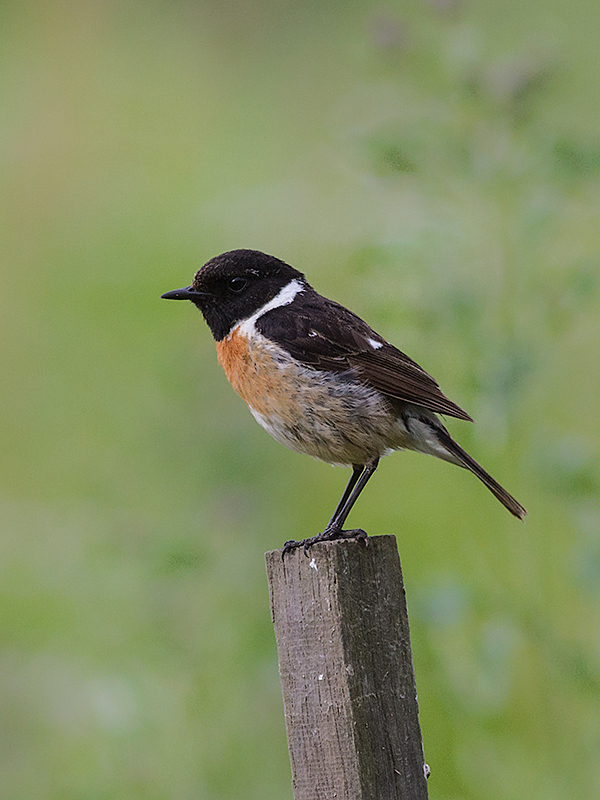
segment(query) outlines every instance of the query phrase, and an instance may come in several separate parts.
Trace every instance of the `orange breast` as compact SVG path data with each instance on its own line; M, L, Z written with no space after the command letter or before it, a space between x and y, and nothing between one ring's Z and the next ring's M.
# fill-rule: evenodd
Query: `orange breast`
M380 394L359 382L341 381L335 375L303 366L294 360L283 348L279 348L257 332L248 337L238 326L228 337L216 344L218 359L233 387L252 410L257 421L279 442L292 449L332 463L345 464L362 464L392 448L411 447L404 426L398 424L395 411Z
M218 359L234 389L248 405L261 414L270 414L276 409L280 413L285 412L288 389L283 381L280 369L268 349L253 339L251 344L246 336L236 328L226 338L216 344Z

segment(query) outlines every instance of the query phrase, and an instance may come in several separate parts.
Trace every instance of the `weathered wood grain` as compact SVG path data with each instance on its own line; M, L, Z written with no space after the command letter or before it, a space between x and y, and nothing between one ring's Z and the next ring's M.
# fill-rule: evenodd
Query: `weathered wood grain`
M371 537L367 546L352 539L315 544L307 559L300 548L282 557L280 549L266 554L272 614L276 635L295 800L427 800L427 790L405 595L395 536Z

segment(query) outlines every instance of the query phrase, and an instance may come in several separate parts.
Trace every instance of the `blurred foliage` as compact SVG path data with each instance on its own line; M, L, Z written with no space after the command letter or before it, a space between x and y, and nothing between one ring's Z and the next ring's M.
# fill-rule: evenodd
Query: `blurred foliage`
M219 372L208 330L195 310L158 301L160 293L187 283L204 260L228 248L252 247L276 254L303 270L318 289L350 306L437 376L446 392L472 413L478 425L451 424L458 439L527 505L531 517L521 526L468 474L410 453L386 459L352 516L372 533L397 534L412 617L413 644L432 800L573 800L597 797L600 790L600 498L598 492L600 304L600 116L597 44L600 6L588 0L466 3L459 0L416 0L382 6L365 2L70 2L22 1L0 7L2 289L0 300L3 359L1 492L0 694L2 795L9 800L291 798L289 768L262 552L321 529L348 476L282 449L259 429Z

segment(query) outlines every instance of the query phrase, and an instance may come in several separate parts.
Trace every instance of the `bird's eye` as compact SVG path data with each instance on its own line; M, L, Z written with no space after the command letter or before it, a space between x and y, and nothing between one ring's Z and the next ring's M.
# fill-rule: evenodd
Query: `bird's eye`
M248 282L246 278L240 277L235 277L230 280L228 286L229 290L234 293L241 293L246 287Z

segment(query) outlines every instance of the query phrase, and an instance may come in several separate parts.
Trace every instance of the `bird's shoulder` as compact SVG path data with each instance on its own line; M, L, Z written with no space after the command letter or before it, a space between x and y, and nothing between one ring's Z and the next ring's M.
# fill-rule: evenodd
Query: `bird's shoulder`
M307 290L296 297L293 303L273 309L259 318L255 324L262 334L290 353L294 358L309 365L332 369L349 367L338 361L354 353L377 346L382 347L386 340L378 334L361 318L343 306L319 294L313 290ZM325 363L333 361L329 367Z

